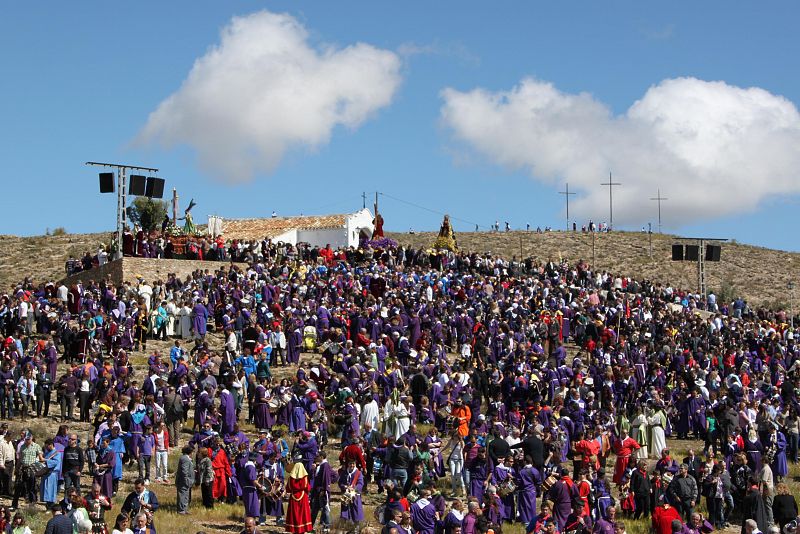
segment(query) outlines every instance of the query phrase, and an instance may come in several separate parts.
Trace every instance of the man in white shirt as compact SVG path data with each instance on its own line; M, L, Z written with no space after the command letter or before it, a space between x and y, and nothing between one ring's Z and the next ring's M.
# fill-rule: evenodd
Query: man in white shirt
M11 496L11 483L14 471L16 456L16 450L8 435L8 431L7 424L4 423L0 429L1 436L0 437L0 495L5 496Z
M150 305L153 293L152 287L148 285L144 279L142 279L138 288L138 293L140 297L144 299L146 309L149 310L151 309L151 305Z

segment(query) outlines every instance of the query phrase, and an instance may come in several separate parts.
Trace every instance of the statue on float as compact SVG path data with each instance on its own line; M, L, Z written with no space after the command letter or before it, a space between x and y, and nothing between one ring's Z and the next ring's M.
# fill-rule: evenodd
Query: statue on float
M458 250L455 236L450 222L449 215L445 215L438 235L433 244L433 248L439 250L449 250L455 252Z

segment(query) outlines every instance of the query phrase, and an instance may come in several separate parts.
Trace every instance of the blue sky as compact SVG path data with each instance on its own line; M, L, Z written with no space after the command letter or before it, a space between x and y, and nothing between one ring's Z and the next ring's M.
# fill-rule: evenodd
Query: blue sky
M361 191L378 191L453 216L456 231L508 220L513 227L564 226L564 178L582 173L570 214L576 220L606 220L607 204L599 204L609 169L601 156L596 166L577 169L548 157L561 149L560 139L527 139L547 152L526 159L523 149L509 157L504 149L517 141L503 122L500 135L472 130L460 122L476 108L453 102L454 118L443 115L445 87L464 96L479 88L505 102L527 77L553 86L572 111L576 125L566 133L586 132L582 118L589 109L563 96L585 93L612 116L598 131L635 140L637 129L618 119L637 101L681 103L687 84L677 84L673 91L647 92L665 80L692 78L705 82L722 81L725 98L737 88L757 87L765 91L764 104L753 108L758 120L782 97L787 124L763 142L779 146L766 163L780 161L762 174L758 157L741 162L759 185L750 196L746 178L739 177L735 187L719 180L693 196L676 179L677 168L665 173L664 183L650 176L646 187L624 199L622 189L634 190L637 167L626 168L615 215L629 230L656 221L655 184L669 200L663 204L664 229L671 232L727 237L774 248L800 250L788 228L797 209L800 178L792 179L797 125L790 111L800 103L800 87L795 61L799 51L796 28L800 7L793 2L775 2L768 11L753 3L707 2L604 2L562 3L394 2L191 2L3 4L0 16L0 94L2 181L6 198L1 233L31 235L63 225L69 232L92 232L114 228L115 196L97 194L97 169L82 166L84 161L116 161L160 168L169 190L176 186L183 201L196 199L195 220L204 222L207 214L240 217L338 212L361 208ZM312 50L342 49L360 42L395 56L399 65L388 102L378 103L353 125L334 122L321 142L289 144L270 167L232 184L223 167L201 164L196 147L179 140L170 148L140 137L151 113L183 84L196 61L220 42L220 32L235 16L246 17L263 10L290 15L307 32L306 43ZM380 201L388 230L437 229L441 216L384 196ZM486 117L506 120L514 113L494 109ZM580 158L580 142L563 158ZM587 147L587 154L603 154L612 149ZM782 183L772 195L771 182Z

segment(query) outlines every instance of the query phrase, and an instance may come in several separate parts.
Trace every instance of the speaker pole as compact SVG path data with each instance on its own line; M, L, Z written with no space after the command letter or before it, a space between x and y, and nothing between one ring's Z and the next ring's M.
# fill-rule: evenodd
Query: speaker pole
M126 204L127 197L126 192L126 171L125 167L121 167L118 171L119 184L118 185L118 201L117 224L117 241L118 245L115 259L122 258L122 246L124 229L127 221Z
M705 252L706 242L726 242L727 239L700 237L686 237L682 238L675 238L681 241L692 241L698 243L698 255L697 259L698 279L698 287L700 294L702 294L704 298L707 297L707 289L705 275Z
M127 213L126 209L127 193L127 170L137 170L157 173L158 169L124 164L95 162L89 161L84 164L88 166L109 167L116 169L118 182L117 193L117 207L116 238L117 250L113 259L118 259L122 257L123 253L122 251L124 228L127 222Z

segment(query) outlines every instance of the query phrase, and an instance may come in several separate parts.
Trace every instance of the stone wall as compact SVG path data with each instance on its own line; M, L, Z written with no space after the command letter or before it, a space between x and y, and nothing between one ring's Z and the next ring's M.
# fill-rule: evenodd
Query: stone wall
M140 275L150 283L159 279L165 281L169 273L175 273L179 278L184 279L190 274L198 269L213 272L223 267L227 269L231 266L230 262L188 260L176 259L153 259L125 257L89 271L78 273L66 279L67 286L78 281L85 283L89 280L100 280L110 277L114 284L119 284L124 281L135 282L136 277ZM236 263L242 269L246 269L248 264Z

